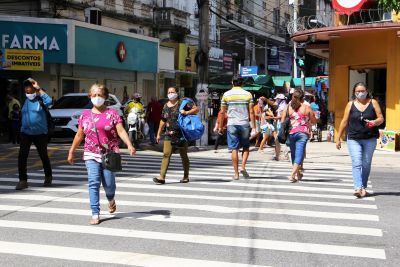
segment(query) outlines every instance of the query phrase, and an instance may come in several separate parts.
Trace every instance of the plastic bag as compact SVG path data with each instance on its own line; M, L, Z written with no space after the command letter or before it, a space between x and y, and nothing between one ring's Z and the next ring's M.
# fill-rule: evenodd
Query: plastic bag
M149 127L148 123L145 123L143 131L144 131L144 135L147 136L148 136L149 132Z

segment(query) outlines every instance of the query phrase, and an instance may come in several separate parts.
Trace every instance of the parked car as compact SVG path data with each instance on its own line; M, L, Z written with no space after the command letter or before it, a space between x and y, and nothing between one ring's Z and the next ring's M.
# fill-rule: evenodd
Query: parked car
M90 99L86 93L70 93L63 96L54 103L49 110L51 114L55 124L55 136L69 136L73 135L77 132L78 126L78 120L83 111L87 109L91 109L93 106ZM123 112L121 103L115 95L110 94L108 99L106 100L105 105L118 111L122 119L124 120Z

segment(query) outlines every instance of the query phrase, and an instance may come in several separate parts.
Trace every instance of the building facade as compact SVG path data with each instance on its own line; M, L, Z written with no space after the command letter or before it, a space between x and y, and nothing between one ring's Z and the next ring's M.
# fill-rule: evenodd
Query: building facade
M42 50L44 55L44 64L43 71L32 71L28 69L24 71L16 70L12 67L3 69L0 73L0 78L15 82L20 82L29 77L37 79L43 88L46 88L51 96L58 98L67 93L76 92L86 92L92 83L104 83L121 101L136 92L146 93L155 87L154 81L158 70L158 59L159 43L158 39L96 25L73 20L29 17L18 17L0 16L0 24L1 46L6 51L10 49L15 51L22 50ZM14 61L11 57L4 60Z
M305 20L305 24L299 26L296 32L293 32L292 39L298 42L313 41L306 46L310 53L321 55L329 59L330 88L329 95L329 111L334 113L335 121L334 125L337 132L344 113L345 106L352 96L351 92L355 83L360 82L366 83L373 96L379 99L386 121L385 127L389 130L400 131L400 85L399 81L400 57L400 42L399 35L400 25L397 15L379 8L377 1L368 1L361 9L348 15L333 11L325 16L329 19L324 23L320 23L310 26L310 21Z

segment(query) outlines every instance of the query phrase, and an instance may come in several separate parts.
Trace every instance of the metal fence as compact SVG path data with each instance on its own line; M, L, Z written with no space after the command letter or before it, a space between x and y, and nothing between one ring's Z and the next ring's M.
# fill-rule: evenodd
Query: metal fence
M329 27L341 25L352 25L373 23L377 23L388 22L392 21L392 12L381 9L363 9L348 15L344 14L340 14L335 11L329 12L318 12L314 15L301 17L296 20L290 21L287 25L287 30L290 35L294 34L295 32L302 31L310 29Z

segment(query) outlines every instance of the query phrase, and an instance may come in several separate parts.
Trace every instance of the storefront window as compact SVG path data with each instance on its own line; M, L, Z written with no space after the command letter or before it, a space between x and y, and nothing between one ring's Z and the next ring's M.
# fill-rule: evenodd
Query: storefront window
M62 80L62 94L64 95L70 93L84 93L88 92L91 86L95 83L96 83L96 80L88 79L82 80L78 79L64 78Z

